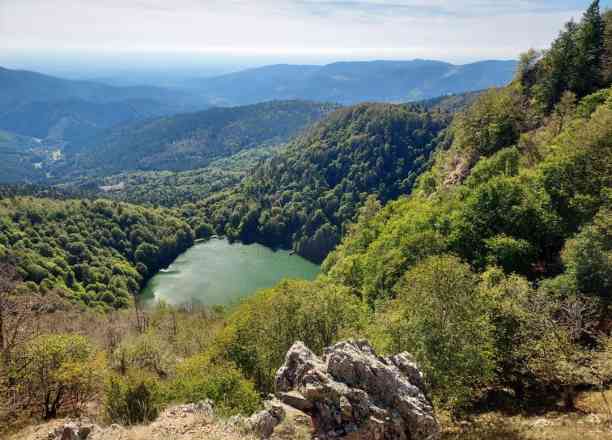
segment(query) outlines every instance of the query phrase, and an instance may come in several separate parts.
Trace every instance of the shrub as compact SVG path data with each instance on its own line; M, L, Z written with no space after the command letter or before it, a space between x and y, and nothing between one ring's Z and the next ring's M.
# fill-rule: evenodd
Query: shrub
M54 418L61 409L69 409L76 412L95 397L99 391L99 385L103 380L106 369L106 361L103 355L97 354L88 340L82 336L72 335L44 335L36 338L26 345L23 356L13 365L12 378L18 385L18 390L23 400L23 404L40 412L45 419Z
M169 402L175 401L180 402L196 402L210 398L215 404L215 408L220 414L228 416L238 414L248 415L254 412L260 404L260 398L254 387L253 383L245 379L236 367L228 363L214 364L210 362L209 356L202 354L184 360L177 368L177 373L174 379L169 382L166 388L165 399Z
M163 340L159 335L152 333L146 333L131 338L125 339L117 348L113 353L111 359L113 368L124 374L133 369L140 370L145 370L160 377L166 377L170 374L174 367L174 361L171 349L166 341Z
M283 362L286 352L295 341L300 340L317 352L321 352L325 346L332 344L345 330L359 325L363 310L360 301L345 288L323 281L314 282L300 281L284 281L272 289L262 291L245 301L229 318L227 327L217 341L217 355L235 363L247 377L253 379L261 392L271 392L275 373Z
M414 355L423 369L437 402L454 410L459 410L470 402L493 377L495 352L494 348L493 327L490 321L490 305L487 298L478 289L478 276L471 271L469 266L453 256L443 255L428 258L406 273L398 288L398 298L390 303L375 322L375 327L382 327L383 341L387 344L382 350L392 352L409 351Z
M609 300L612 288L612 211L603 209L595 218L593 223L584 227L575 238L567 241L562 256L568 275L576 279L576 286L580 292L597 296Z
M162 404L159 381L154 378L141 371L135 370L130 372L127 376L121 376L113 375L110 379L107 385L105 405L105 410L107 415L111 421L128 425L153 421L158 417Z

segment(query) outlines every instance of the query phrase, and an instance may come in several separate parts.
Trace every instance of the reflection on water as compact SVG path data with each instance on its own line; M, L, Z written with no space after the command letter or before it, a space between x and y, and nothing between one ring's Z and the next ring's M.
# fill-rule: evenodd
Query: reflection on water
M173 264L152 278L142 292L141 299L149 304L161 300L171 304L183 304L187 303L211 305L228 305L262 288L272 287L282 278L293 278L314 279L320 270L318 266L296 255L290 255L288 251L275 251L258 244L245 245L240 243L230 244L226 239L214 239L204 243L198 243L177 258Z

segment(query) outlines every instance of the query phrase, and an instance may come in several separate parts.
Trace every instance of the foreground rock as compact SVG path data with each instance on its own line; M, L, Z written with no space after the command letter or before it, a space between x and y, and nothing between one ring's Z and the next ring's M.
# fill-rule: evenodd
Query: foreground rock
M49 440L84 440L88 438L92 431L101 429L98 426L93 424L88 421L76 420L70 420L61 425L49 432L48 437Z
M265 404L265 409L249 417L246 421L246 425L248 429L262 439L268 439L273 433L275 428L282 422L285 417L285 410L280 402L276 401L267 401Z
M388 358L378 357L367 341L349 341L339 343L326 349L323 358L319 358L301 342L294 344L286 355L285 363L278 371L276 377L276 394L281 401L312 416L317 438L321 440L340 438L366 440L434 440L439 438L439 425L434 415L432 405L425 392L421 373L409 355L404 353Z

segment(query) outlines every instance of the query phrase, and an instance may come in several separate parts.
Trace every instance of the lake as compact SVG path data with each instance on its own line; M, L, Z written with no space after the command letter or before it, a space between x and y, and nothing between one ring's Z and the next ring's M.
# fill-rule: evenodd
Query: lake
M283 278L315 279L321 268L297 255L291 255L285 250L276 251L258 244L229 243L226 239L213 239L206 242L196 244L178 257L167 269L160 272L147 283L140 297L147 305L162 300L168 304L178 305L188 303L197 303L207 305L230 305L260 289L272 287Z

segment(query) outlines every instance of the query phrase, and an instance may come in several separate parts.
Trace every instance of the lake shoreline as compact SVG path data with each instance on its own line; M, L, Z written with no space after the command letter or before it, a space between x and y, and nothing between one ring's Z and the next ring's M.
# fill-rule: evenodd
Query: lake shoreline
M141 291L138 299L148 307L160 301L174 305L195 304L206 306L231 306L261 289L272 287L283 278L306 279L314 279L320 271L320 266L313 263L288 250L269 248L258 243L247 244L239 242L230 243L226 237L212 237L207 240L198 242L178 257L167 267L161 270L150 279Z

